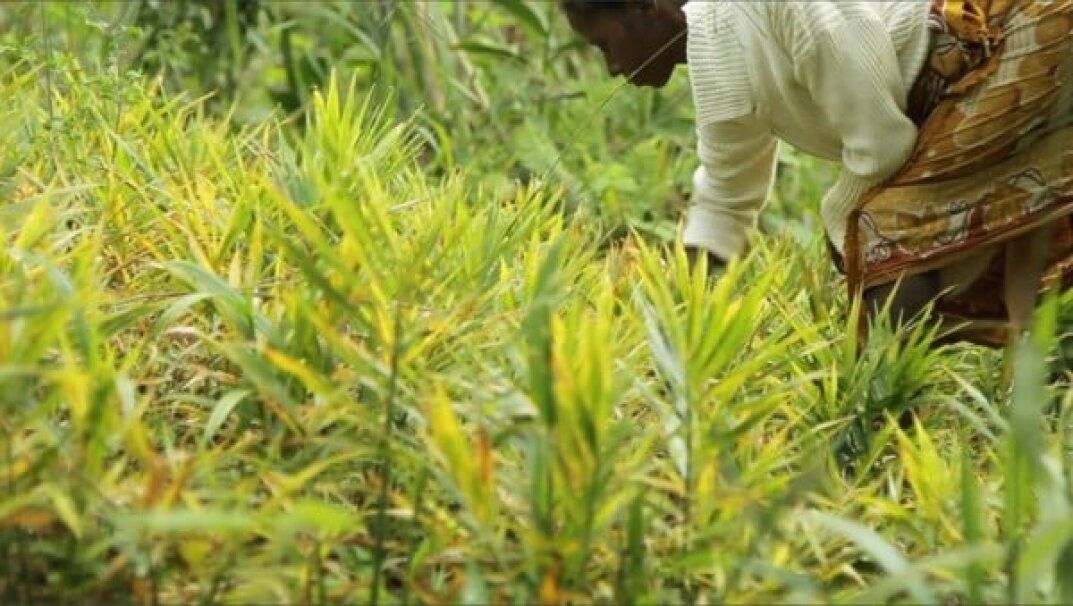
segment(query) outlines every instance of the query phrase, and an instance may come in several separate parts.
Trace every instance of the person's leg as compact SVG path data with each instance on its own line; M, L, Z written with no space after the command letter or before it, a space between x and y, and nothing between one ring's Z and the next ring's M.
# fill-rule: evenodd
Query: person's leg
M1011 337L1015 338L1028 329L1037 302L1041 279L1043 275L1051 242L1051 225L1045 225L1033 231L1013 239L1005 244L1005 261L1004 292L1011 332Z
M889 316L893 325L904 324L916 319L924 309L941 291L938 273L934 270L905 278L898 281L866 289L863 293L863 302L869 323L873 322L885 310L889 300Z
M983 276L999 247L991 246L950 264L915 276L903 278L899 284L892 283L867 290L863 295L870 320L874 320L876 315L893 295L890 308L890 318L896 323L904 324L914 319L931 302L939 297L964 296L966 290ZM960 322L944 324L943 331L936 344L956 341L965 335Z

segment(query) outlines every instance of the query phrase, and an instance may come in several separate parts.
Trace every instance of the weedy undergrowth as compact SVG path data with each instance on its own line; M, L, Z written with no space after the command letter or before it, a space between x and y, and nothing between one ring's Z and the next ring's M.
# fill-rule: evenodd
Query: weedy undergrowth
M718 276L688 265L684 251L651 235L577 211L577 192L555 177L487 188L478 164L445 172L427 170L424 114L405 112L359 78L327 77L300 118L275 114L243 123L141 71L95 70L71 54L5 49L0 92L16 102L1 109L0 400L0 596L16 604L52 601L386 603L1029 602L1070 601L1070 392L1049 380L1048 361L1059 349L1069 296L1054 295L1042 304L1032 336L1018 346L1012 388L1000 381L999 353L965 346L932 347L933 330L879 327L863 349L851 340L853 311L816 237L776 235ZM592 172L607 166L594 154Z

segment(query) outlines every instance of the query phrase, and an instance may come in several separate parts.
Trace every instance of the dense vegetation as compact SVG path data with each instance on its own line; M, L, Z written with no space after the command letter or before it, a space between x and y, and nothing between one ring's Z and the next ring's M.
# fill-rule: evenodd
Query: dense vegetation
M929 329L896 332L879 326L865 349L856 350L850 303L827 258L814 216L831 168L784 149L782 175L764 223L771 235L747 259L715 277L691 268L672 240L692 170L690 102L685 76L663 92L631 90L603 77L600 61L568 35L553 3L522 0L447 3L148 1L108 3L33 2L0 5L0 192L0 597L1 601L386 603L1073 602L1073 408L1061 374L1060 329L1073 301L1052 295L1040 310L1032 337L1008 354L963 345L932 349Z

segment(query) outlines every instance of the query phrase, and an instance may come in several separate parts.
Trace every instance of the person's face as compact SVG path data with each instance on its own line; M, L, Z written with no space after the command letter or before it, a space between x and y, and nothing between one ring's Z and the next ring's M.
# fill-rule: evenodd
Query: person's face
M573 29L602 52L606 61L610 76L626 76L633 85L641 86L662 87L668 82L678 61L676 49L683 40L675 40L679 36L684 36L684 21L679 7L673 2L651 0L643 3L632 3L620 8L612 8L586 13L567 10L567 17Z

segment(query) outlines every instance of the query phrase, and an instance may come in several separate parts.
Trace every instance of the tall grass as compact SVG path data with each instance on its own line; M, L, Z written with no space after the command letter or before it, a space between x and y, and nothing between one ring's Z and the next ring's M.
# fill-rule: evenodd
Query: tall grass
M934 349L930 330L876 330L865 349L857 349L840 282L807 228L773 238L717 277L689 267L683 251L646 232L580 209L593 190L572 191L562 177L489 186L479 162L436 171L428 154L460 156L476 138L448 137L429 148L430 111L404 112L403 91L367 90L365 76L326 77L301 115L238 119L154 76L83 60L53 42L5 49L0 94L20 101L1 109L0 316L0 596L18 604L62 601L379 603L1058 602L1073 600L1069 391L1046 382L1069 297L1051 297L1041 309L1032 338L1018 346L1012 387L1002 380L999 353L963 346ZM556 154L565 170L605 174L617 192L620 165L587 147L609 131L574 131L535 111L519 124L560 149L589 149L590 158ZM803 197L823 178L796 174L789 181ZM635 117L612 106L604 119L612 131ZM513 18L536 28L519 6L510 2ZM774 224L794 221L776 203Z
M619 237L636 228L656 238L671 239L675 223L668 218L681 209L689 182L689 165L675 160L691 147L689 90L681 81L664 91L626 94L603 74L603 62L566 31L556 3L533 0L501 0L493 2L284 2L197 0L146 2L21 2L0 8L0 19L10 24L4 37L10 43L79 56L85 64L120 73L130 69L161 76L165 91L208 95L207 106L230 117L233 124L255 125L279 110L285 115L301 114L309 105L313 92L326 86L329 70L351 80L398 116L413 117L423 169L440 177L466 170L471 182L508 197L516 184L551 180L567 189L566 203L592 220L606 222Z

